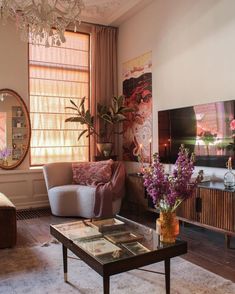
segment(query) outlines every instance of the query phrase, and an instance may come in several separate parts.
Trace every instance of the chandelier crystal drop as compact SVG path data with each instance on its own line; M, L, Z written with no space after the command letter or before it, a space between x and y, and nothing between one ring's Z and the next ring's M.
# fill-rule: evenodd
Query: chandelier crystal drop
M79 24L81 23L80 15L81 11L84 7L83 0L0 0L0 17L4 24L10 18L14 20L19 31L21 31L21 36L22 40L30 42L34 44L42 44L47 47L54 46L59 46L66 41L65 38L64 33L67 27L71 24L73 24L75 33Z

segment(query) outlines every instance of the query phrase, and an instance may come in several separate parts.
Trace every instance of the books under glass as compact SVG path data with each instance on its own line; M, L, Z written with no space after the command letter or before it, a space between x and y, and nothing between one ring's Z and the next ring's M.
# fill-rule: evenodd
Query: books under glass
M98 256L115 252L120 251L121 251L121 248L120 248L107 240L104 238L96 238L94 239L87 240L81 241L75 241L75 245L76 244L83 249L89 253L95 256Z
M116 244L128 242L140 240L144 239L143 238L143 236L130 231L123 231L119 232L116 232L108 234L105 234L105 238L106 238L112 242Z
M103 232L115 229L123 228L125 225L125 223L115 218L108 218L110 219L93 220L89 223L91 226L97 229L99 230L97 231Z
M85 239L98 237L102 236L102 233L100 232L95 228L89 226L84 222L74 222L66 224L60 226L60 225L57 226L57 230L58 229L70 239L73 240L80 240Z
M128 243L122 244L122 246L129 250L129 251L135 255L143 254L150 251L150 250L141 244L142 243L136 242L132 242Z

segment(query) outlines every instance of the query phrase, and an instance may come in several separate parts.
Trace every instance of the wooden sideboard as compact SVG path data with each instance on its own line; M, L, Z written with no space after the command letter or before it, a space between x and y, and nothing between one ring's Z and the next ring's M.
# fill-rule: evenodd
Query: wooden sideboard
M183 202L177 209L177 216L181 221L189 223L219 232L224 233L226 238L226 246L230 248L230 242L231 236L235 236L235 187L233 190L225 189L223 182L204 182L199 184L195 192L191 198ZM151 200L146 193L143 184L143 176L134 173L129 175L128 173L126 187L127 187L126 200L126 205L127 209L139 212L147 210L156 212Z
M180 220L213 230L224 233L226 238L226 243L227 247L230 247L230 240L231 236L235 235L235 189L230 190L225 188L223 182L206 182L199 184L192 198L188 199L187 201L183 202L177 210L177 215Z

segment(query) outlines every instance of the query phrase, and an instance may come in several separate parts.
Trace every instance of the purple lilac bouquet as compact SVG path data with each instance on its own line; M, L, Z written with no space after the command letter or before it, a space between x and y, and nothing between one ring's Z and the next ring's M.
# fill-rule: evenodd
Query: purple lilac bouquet
M194 182L191 179L194 169L194 155L189 156L189 151L182 145L181 145L172 175L166 174L163 165L160 161L158 154L153 154L153 162L150 168L145 170L144 175L144 185L146 188L148 195L152 198L153 202L161 211L166 212L174 212L179 205L185 200L189 198L192 194L194 190L202 175L200 173Z
M0 151L0 159L2 159L6 160L7 158L7 157L11 155L11 149L6 147L1 150Z

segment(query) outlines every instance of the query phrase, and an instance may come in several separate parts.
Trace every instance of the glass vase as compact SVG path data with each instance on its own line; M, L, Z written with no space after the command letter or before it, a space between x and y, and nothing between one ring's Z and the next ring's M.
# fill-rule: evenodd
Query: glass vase
M230 189L234 188L235 184L235 176L232 169L232 159L230 156L226 164L226 165L228 169L229 170L225 173L224 178L224 184L225 188Z
M160 212L160 217L157 219L156 224L156 230L157 232L160 236L160 241L163 243L170 244L175 243L177 235L179 234L179 221L176 216L176 213L174 212Z

